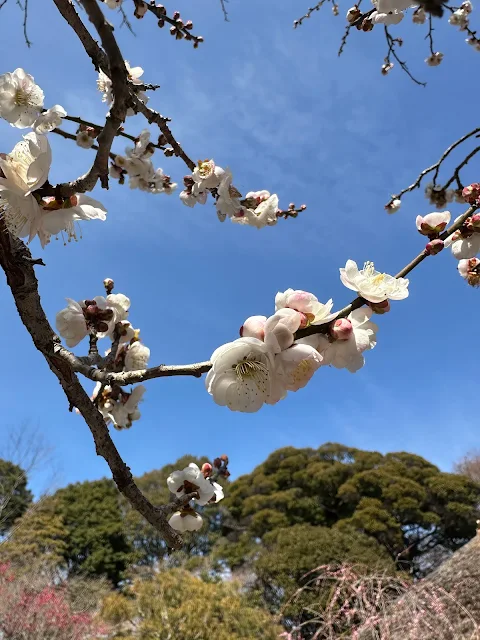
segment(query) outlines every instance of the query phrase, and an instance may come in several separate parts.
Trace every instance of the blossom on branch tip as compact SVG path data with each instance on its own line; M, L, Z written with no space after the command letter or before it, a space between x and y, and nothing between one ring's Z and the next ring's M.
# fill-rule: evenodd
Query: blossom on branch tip
M424 24L426 20L426 13L424 9L420 6L414 11L412 16L412 20L414 24Z
M428 58L424 59L428 66L433 66L431 67L439 66L443 59L443 53L439 52L432 53Z
M432 212L423 217L419 215L416 219L416 225L417 229L422 235L429 236L439 234L445 230L451 219L451 215L449 211L442 212Z
M343 284L348 288L356 292L366 300L375 303L383 302L385 300L402 300L409 296L408 287L409 283L408 279L400 278L395 278L388 274L376 271L372 262L366 262L363 269L359 270L356 263L352 260L348 260L346 264L345 268L340 268L340 277Z
M251 412L258 411L264 404L273 402L277 395L274 359L274 355L263 342L255 338L241 338L217 348L211 356L212 366L206 377L206 387L208 392L219 406L228 406L232 411Z
M167 485L170 491L178 498L190 493L196 493L198 497L195 497L195 502L201 506L206 505L215 495L215 488L208 478L205 478L202 472L195 463L190 463L185 469L172 472L167 479Z
M258 205L254 192L247 194L246 198L240 202L242 208L240 212L232 217L232 222L253 226L259 229L268 226L272 226L277 223L278 201L278 196L275 194L271 195L265 192L255 192L263 194ZM254 203L255 208L248 207L249 199L249 194Z
M62 125L62 119L68 114L61 105L55 105L39 115L33 124L33 128L36 133L41 134L47 133Z
M397 212L400 209L401 205L401 200L397 198L393 199L390 203L385 206L385 209L388 214L393 214Z
M41 88L35 84L33 76L29 75L21 68L17 68L13 72L4 74L0 76L0 116L12 125L18 128L24 128L32 126L43 108L44 94Z
M168 522L171 527L180 533L196 531L202 528L203 521L200 515L191 509L178 511L171 516Z
M119 293L107 295L106 299L106 303L108 307L113 309L115 313L115 323L123 321L127 319L131 303L129 298L123 294Z
M480 197L480 183L473 183L463 188L462 192L462 196L465 202L472 204L476 204Z
M232 185L233 177L231 171L227 168L223 175L220 183L217 189L217 196L216 205L217 215L220 221L224 221L228 217L238 216L242 210L242 206L240 203L241 193Z
M393 10L387 13L383 13L376 11L370 15L370 20L375 24L383 24L387 26L399 24L403 20L404 16L402 11Z
M315 295L301 290L286 289L286 291L277 293L275 297L275 306L276 310L287 308L293 309L302 314L303 318L300 326L305 327L311 324L319 325L327 323L334 319L337 314L331 312L333 305L333 300L331 299L325 304L320 303Z
M464 259L460 260L457 266L458 271L461 276L466 280L468 284L474 287L480 287L480 259L476 258L472 258L470 259Z

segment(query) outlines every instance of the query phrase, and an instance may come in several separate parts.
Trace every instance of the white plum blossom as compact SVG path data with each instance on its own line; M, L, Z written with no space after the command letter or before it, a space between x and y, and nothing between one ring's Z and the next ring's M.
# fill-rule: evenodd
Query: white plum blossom
M67 307L56 314L56 327L61 337L63 337L68 347L74 347L88 335L88 330L82 307L79 303L71 299L67 298Z
M301 290L286 289L286 291L277 293L275 297L275 306L276 310L287 308L293 309L301 313L303 317L300 327L304 327L310 324L321 325L329 322L336 317L336 313L330 313L333 306L333 300L331 299L325 304L320 303L315 295Z
M480 251L480 233L477 232L467 237L463 237L461 232L457 231L445 239L444 246L446 247L450 246L453 256L458 260L474 258Z
M219 406L228 406L232 411L251 412L258 411L264 403L272 403L277 396L274 359L274 355L263 342L255 338L244 337L226 344L215 350L211 357L212 367L206 378L206 387L208 392Z
M87 309L86 300L78 302L71 299L67 298L67 307L56 314L56 327L61 337L64 338L68 347L74 347L84 338L88 335L88 327L84 312ZM101 296L97 296L90 302L101 311L105 311L111 308L106 299ZM113 314L113 318L105 322L108 328L104 331L96 331L98 337L104 337L112 331L115 320L115 314Z
M468 16L469 12L468 12L463 8L459 8L451 14L448 20L450 24L454 26L459 26L460 30L464 30L468 25L469 21Z
M303 318L302 314L290 308L283 308L278 310L275 314L266 320L264 327L264 342L271 351L276 354L290 347L294 341L294 334L300 327Z
M463 259L459 261L457 268L460 275L472 286L476 287L480 286L480 259L476 258L469 259Z
M119 8L122 4L123 0L104 0L105 4L109 7L107 8L114 9Z
M397 198L392 200L389 204L385 206L385 210L386 210L388 214L393 214L397 212L401 207L401 200Z
M313 347L300 341L295 343L289 348L283 351L276 356L277 371L286 389L295 392L301 388L305 387L315 372L322 364L323 356Z
M404 16L403 12L395 10L387 13L381 13L377 11L371 14L370 18L374 23L379 24L383 24L387 26L399 24L403 20Z
M147 368L150 355L150 349L144 345L138 340L129 346L125 358L125 371L129 371L142 370Z
M50 132L62 124L62 119L68 114L61 105L54 105L53 107L40 114L33 124L33 128L36 133L43 134Z
M233 177L231 171L227 168L223 175L217 190L218 195L217 196L216 205L217 215L220 221L224 221L226 217L233 217L241 212L242 206L240 203L241 193L232 185Z
M451 219L451 215L449 211L445 211L443 212L434 212L430 213L425 216L417 216L416 223L417 230L423 235L428 236L432 234L438 234L445 230Z
M268 191L263 193L269 194L257 205L255 209L244 207L236 214L232 218L232 222L253 226L258 229L263 228L266 226L274 226L277 222L278 202L278 197L276 194L270 195ZM246 201L248 198L248 194L245 199Z
M326 336L319 334L304 339L301 341L313 345L319 351L323 358L322 365L331 365L337 368L344 368L353 373L360 369L364 364L364 358L362 354L366 350L374 348L376 344L376 332L378 328L376 324L369 320L373 312L369 307L362 307L351 312L347 318L350 322L352 326L352 332L348 338L343 340L339 339L332 341Z
M412 2L412 0L373 0L373 4L377 7L378 12L382 13L387 13L393 11L402 11L415 5L415 2Z
M190 463L185 469L172 472L167 479L167 484L170 491L178 498L190 493L197 493L199 497L195 497L195 501L198 505L203 506L210 502L215 495L215 488L211 482L205 478L199 467L194 463Z
M26 237L30 240L36 235L40 220L41 210L36 199L31 192L41 187L47 179L52 159L50 146L47 137L32 132L26 135L22 141L16 144L11 153L0 159L0 167L5 177L0 178L0 205L4 210L4 216L5 222L10 232L19 237Z
M192 174L193 181L197 184L200 190L204 191L208 189L217 188L220 184L222 178L225 173L224 169L216 165L213 159L203 161L199 161Z
M196 531L202 527L203 521L200 515L192 510L179 511L175 512L170 518L168 522L171 527L180 533Z
M18 128L26 128L32 126L42 110L44 101L44 94L41 88L35 84L33 76L29 75L21 68L17 68L13 72L4 74L0 76L0 116L12 125Z
M263 341L265 337L265 325L267 320L267 316L252 316L246 319L240 330L240 337L249 337L256 338Z
M107 212L103 205L98 201L84 194L77 194L64 202L62 207L58 208L55 198L44 199L42 202L42 211L37 232L42 247L45 247L50 241L51 237L65 232L69 243L72 239L77 240L75 225L82 221L98 220L105 221Z
M137 385L128 396L126 400L122 397L114 403L107 414L106 419L111 421L117 430L127 429L131 427L133 422L140 419L141 415L137 405L142 401L146 388L142 385Z
M440 65L443 59L443 53L439 52L435 52L425 59L425 61L428 66L435 67Z
M95 141L94 137L90 135L89 131L85 130L77 131L76 138L76 143L80 148L90 149L93 145Z
M123 321L127 319L131 303L129 298L125 295L120 293L106 295L106 303L108 307L114 310L115 318L115 323Z
M370 302L377 303L387 300L401 300L407 298L409 293L408 290L409 280L402 278L395 278L388 274L376 271L372 262L366 262L363 269L359 270L356 263L352 260L348 260L346 264L345 268L340 268L340 277L343 284L348 288L356 292L362 297Z

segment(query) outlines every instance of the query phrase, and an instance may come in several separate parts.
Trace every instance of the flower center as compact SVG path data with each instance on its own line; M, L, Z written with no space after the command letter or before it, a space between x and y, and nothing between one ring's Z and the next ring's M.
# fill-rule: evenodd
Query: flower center
M381 284L385 278L386 273L381 273L374 277L372 282L373 282L374 285L377 286Z
M29 103L29 93L25 92L25 90L21 88L18 88L15 93L15 97L14 101L17 106L27 106Z
M238 381L243 382L250 380L252 380L257 383L264 383L268 375L268 369L266 365L253 359L245 359L233 366Z

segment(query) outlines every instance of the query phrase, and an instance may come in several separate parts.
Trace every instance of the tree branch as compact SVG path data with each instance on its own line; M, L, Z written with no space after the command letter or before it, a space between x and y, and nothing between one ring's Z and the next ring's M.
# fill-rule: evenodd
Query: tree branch
M425 87L427 82L422 82L418 80L411 74L405 61L402 61L398 56L395 49L395 45L400 41L392 37L389 31L387 26L385 24L384 30L387 43L388 47L388 51L385 59L389 64L391 61L390 57L393 56L404 72L410 77L412 81L418 85Z
M0 264L5 272L19 315L31 337L36 348L42 353L50 368L60 383L71 406L78 409L91 431L95 444L97 454L103 457L109 465L114 481L120 491L143 517L162 534L168 546L178 549L183 545L182 537L169 526L166 516L181 505L188 497L168 505L157 507L151 504L138 488L129 469L118 452L103 418L86 393L73 371L67 358L58 350L59 340L50 325L41 304L36 277L30 252L21 240L13 237L6 228L4 222L0 218Z
M123 386L161 377L186 376L200 377L211 369L212 364L208 361L184 365L161 365L147 369L128 372L114 373L98 369L83 361L57 342L55 346L55 352L74 372L79 373L93 381L111 385L115 384ZM443 240L462 227L466 219L472 215L479 207L471 206L458 220L439 236ZM404 278L430 255L424 250L396 274L395 278ZM296 332L295 338L300 339L318 333L328 333L330 324L324 325L312 325ZM367 301L361 297L357 297L353 301L338 312L336 319L348 316L352 311L366 305Z
M435 185L439 173L440 167L444 161L454 149L471 137L480 134L480 128L475 128L475 129L461 137L447 148L437 162L423 170L412 184L402 190L397 194L393 196L387 205L392 203L395 199L400 199L405 193L410 192L419 187L424 177L433 171L435 171L433 182ZM454 180L458 170L467 162L463 162L457 168L454 173ZM448 182L450 185L453 179ZM468 159L473 156L471 154Z

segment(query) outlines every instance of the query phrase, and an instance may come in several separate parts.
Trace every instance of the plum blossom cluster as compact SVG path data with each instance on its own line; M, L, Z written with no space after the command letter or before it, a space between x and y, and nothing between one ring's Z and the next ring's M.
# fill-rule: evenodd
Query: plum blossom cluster
M0 75L0 116L13 126L22 129L31 127L37 134L45 134L60 126L62 120L67 114L62 106L56 105L44 111L44 92L35 82L34 77L27 73L20 67L11 72Z
M202 526L203 520L201 516L196 510L197 506L203 507L209 504L216 504L224 498L224 492L222 486L216 481L220 476L228 477L228 457L224 455L214 460L213 465L205 462L200 469L195 463L190 463L185 469L174 471L167 479L167 487L176 498L182 498L186 496L191 496L191 500L184 505L170 517L169 523L172 528L180 532L198 531Z
M463 190L459 188L457 189L449 188L433 183L428 183L425 188L425 196L429 201L429 203L439 209L443 209L450 203L455 202L461 204L465 204L466 201L463 195Z
M52 236L58 237L60 235L69 241L76 240L80 221L106 220L106 210L100 202L83 194L77 194L68 198L43 197L37 192L47 181L52 159L51 149L46 135L32 132L24 136L9 154L0 157L0 212L10 233L21 238L27 238L29 242L37 235L43 248L49 243Z
M107 278L104 283L107 295L79 301L67 299L67 306L56 315L56 328L68 347L75 347L88 336L90 340L89 354L86 358L89 363L94 364L107 371L114 373L143 370L147 368L151 350L140 341L140 331L132 326L128 319L130 301L128 297L120 293L113 294L113 281ZM107 423L112 423L116 429L125 429L131 427L133 422L141 417L138 407L146 388L140 384L129 393L117 385L106 385L99 382L94 390L92 399ZM111 341L111 348L106 351L104 359L98 355L97 340L107 338Z
M197 204L205 204L209 193L214 197L217 215L220 221L224 222L229 217L233 223L252 226L258 229L275 225L280 217L294 217L306 209L306 205L302 205L298 210L292 202L286 212L278 208L278 196L265 190L247 193L244 198L233 184L233 177L231 171L216 165L213 159L200 161L191 175L185 176L184 181L184 190L179 194L183 204L189 207L193 207Z
M377 327L370 319L373 313L386 313L389 309L389 300L402 300L408 296L408 280L375 271L373 263L366 263L363 269L359 270L355 262L350 259L340 271L341 282L348 288L355 291L367 302L368 306L353 310L347 317L337 318L337 314L332 312L333 300L322 304L311 292L289 289L275 296L275 313L271 316L252 316L245 321L240 330L241 337L216 349L211 357L212 367L206 378L207 391L218 405L228 407L231 411L256 412L265 404L273 405L285 397L289 391L295 392L307 385L317 369L328 364L354 373L364 365L364 352L375 347ZM319 327L305 337L297 337L296 332L307 327Z
M164 174L161 168L154 168L151 158L156 148L150 140L150 132L144 129L136 139L134 148L127 147L124 155L117 155L112 163L110 167L110 177L119 180L122 184L128 175L129 185L131 189L139 189L154 194L164 193L170 196L177 187L177 184L172 182L170 176Z

